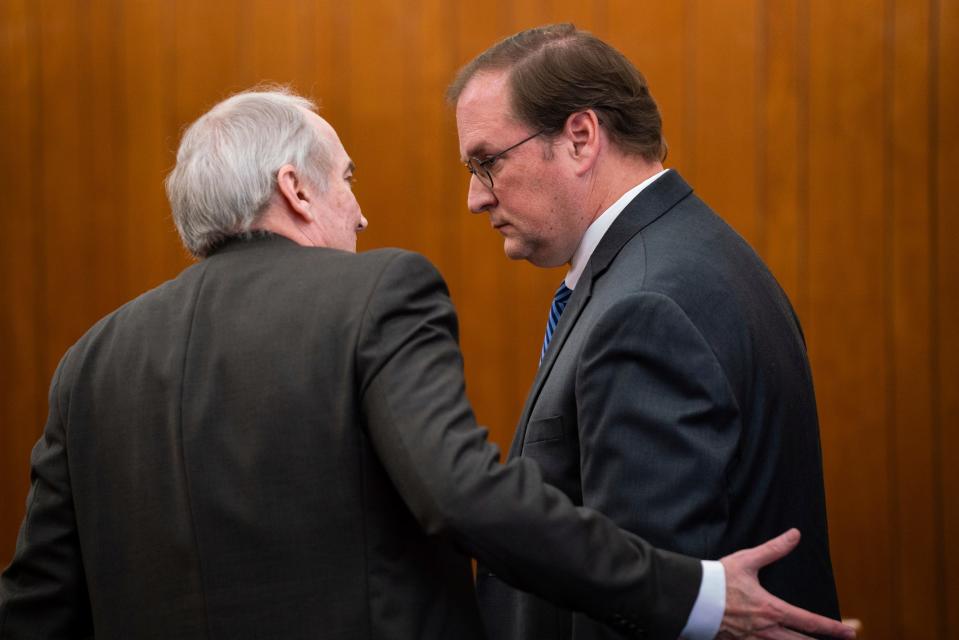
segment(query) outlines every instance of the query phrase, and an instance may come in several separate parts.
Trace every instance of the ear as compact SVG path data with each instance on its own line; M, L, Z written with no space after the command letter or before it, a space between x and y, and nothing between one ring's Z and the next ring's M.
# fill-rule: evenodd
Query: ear
M311 208L312 200L312 192L306 182L299 174L294 166L290 164L286 164L279 169L276 176L279 195L288 206L293 215L299 218L304 222L312 222L314 218Z
M582 175L589 171L594 165L601 149L602 142L600 134L600 126L597 114L591 108L570 115L567 119L564 128L564 133L571 143L569 149L570 158L576 163L576 175Z

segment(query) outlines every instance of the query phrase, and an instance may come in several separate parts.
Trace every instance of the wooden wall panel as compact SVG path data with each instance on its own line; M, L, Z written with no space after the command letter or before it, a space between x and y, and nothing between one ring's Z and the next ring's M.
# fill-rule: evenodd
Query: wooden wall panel
M883 95L885 88L882 63L886 8L880 0L852 0L842 3L815 0L811 3L810 33L818 34L810 44L809 304L804 323L817 390L834 567L844 613L867 619L870 628L893 629L899 588L890 581L889 567L895 560L891 537L890 494L894 480L890 474L890 431L885 401L890 391L888 378L885 267L889 255L883 228L886 211ZM868 591L855 585L870 585Z
M397 89L397 100L387 100L375 83L368 83L367 91L392 112L385 115L392 120L383 134L373 134L357 115L356 122L361 124L365 154L382 164L364 170L359 189L370 212L377 220L364 242L372 246L401 246L426 254L442 271L455 263L455 257L443 240L449 233L449 225L457 226L462 207L450 207L455 200L453 184L461 181L466 172L459 166L453 113L441 97L455 69L449 35L453 14L451 4L437 0L419 0L407 6L394 29L403 56L394 56L389 64L382 65L382 73L393 75ZM390 171L396 176L391 190L379 181L380 171ZM437 42L437 34L444 34L448 42ZM369 64L377 65L375 55Z
M692 49L687 76L690 85L687 99L692 101L692 109L687 112L687 128L690 137L684 169L690 182L705 201L752 244L757 240L757 198L756 179L758 143L756 122L759 116L757 62L765 53L759 50L758 6L756 0L741 0L719 3L703 0L690 3L688 21L690 32L687 42Z
M81 172L80 177L84 205L89 213L78 216L76 203L72 204L66 215L79 219L88 240L80 244L86 251L89 268L75 275L84 280L85 295L89 297L90 315L95 320L113 309L126 297L124 268L116 251L100 250L101 239L114 237L129 238L129 220L121 213L121 186L124 182L126 167L120 161L124 131L120 123L126 116L125 105L121 103L121 87L117 63L121 56L120 40L114 36L121 31L119 5L113 2L90 3L80 2L77 8L78 49L74 63L79 81L80 101L76 127L80 133ZM90 317L79 319L81 333L90 323ZM57 269L68 270L68 264L61 264Z
M550 0L547 4L547 9L545 15L540 22L533 23L527 26L536 26L537 24L571 22L581 29L589 31L602 37L607 37L609 26L609 8L607 0L595 0L586 4L578 0Z
M931 138L936 141L931 191L935 208L933 245L935 294L933 318L937 349L934 361L934 378L936 394L936 410L934 422L938 484L936 494L940 511L938 524L943 578L937 585L940 605L946 616L941 625L943 638L959 638L959 547L955 544L959 537L959 408L959 279L959 129L959 83L955 77L959 65L959 2L955 0L938 0L933 2L933 79L936 89L931 111Z
M191 262L181 245L169 212L163 182L175 163L175 152L185 122L176 119L177 96L175 86L176 60L174 48L175 11L161 3L142 2L134 3L117 0L119 52L116 59L120 107L114 114L120 133L117 167L114 175L118 215L117 226L124 231L123 240L117 244L115 258L123 265L124 291L123 299L128 299L165 281Z
M175 98L172 106L174 119L182 128L191 123L220 100L255 83L252 72L245 65L250 61L240 53L245 46L241 39L241 22L233 0L212 0L201 2L194 0L184 0L174 5L173 76L173 84L167 88ZM179 140L178 134L171 149L176 150Z
M43 165L38 180L40 195L38 204L44 219L43 279L40 283L49 342L43 348L42 367L48 380L65 349L87 329L96 305L95 294L97 273L93 265L97 237L91 233L92 209L87 206L91 193L89 151L89 122L81 120L81 113L90 96L89 64L84 64L80 30L81 12L78 1L54 2L47 0L38 3L40 62L39 103L35 105L42 117L40 148Z
M30 451L42 428L46 401L46 380L39 364L42 358L41 341L45 336L45 316L36 282L42 278L43 223L36 190L36 176L41 169L38 141L40 117L35 108L38 89L38 51L36 6L28 0L0 3L0 24L4 25L0 39L0 140L0 182L2 189L3 232L0 236L0 298L3 308L0 314L0 566L12 556L16 534L24 513L29 480L28 463Z
M363 242L368 246L406 246L424 224L424 216L414 214L418 203L408 190L410 169L415 170L406 159L406 151L419 144L405 118L401 119L396 115L407 112L410 101L408 69L415 63L407 44L418 20L418 12L408 12L406 7L398 3L380 7L367 3L350 3L347 59L351 61L352 72L349 82L349 149L355 161L367 179L357 184L371 226Z
M758 142L757 163L757 194L758 206L756 247L789 296L801 319L805 317L808 292L808 271L805 259L808 249L808 178L809 164L808 141L808 12L804 2L797 0L774 0L763 6L760 26L759 84L765 89L757 125Z
M261 0L244 0L235 10L237 18L240 43L238 50L238 63L248 74L249 84L268 83L292 83L300 92L306 92L306 87L300 86L302 81L308 79L309 61L301 54L309 41L313 39L313 33L309 26L313 23L315 4L303 2L294 2L281 5Z
M339 133L342 141L349 139L350 126L349 111L349 82L354 71L348 53L348 26L347 4L333 0L297 0L298 11L312 37L302 39L300 53L301 61L297 67L303 75L297 77L294 87L318 103L320 115L329 121ZM358 175L362 182L365 171L361 165ZM362 250L365 236L361 236L358 246ZM352 148L344 142L348 152L352 152ZM278 74L280 80L283 74Z
M890 454L893 489L891 532L897 558L889 577L899 590L895 629L899 637L936 637L940 618L937 577L941 550L937 544L932 407L933 390L931 358L934 337L925 329L931 326L932 279L930 233L932 223L929 186L931 137L928 123L930 87L929 60L930 23L929 6L897 0L886 16L886 104L887 218L885 229L890 256L886 266L891 394L888 401L893 433Z
M644 76L661 112L668 149L666 164L685 174L690 163L687 159L691 154L686 152L687 115L690 95L686 72L692 64L689 43L691 34L687 26L689 11L683 2L655 3L643 8L644 19L639 19L635 14L635 4L627 0L610 0L607 34L608 41L632 61Z
M38 0L5 0L0 5L0 185L4 233L0 243L0 505L0 565L12 551L27 488L29 451L43 424L49 376L64 350L104 312L172 276L189 262L171 223L162 185L184 126L225 96L261 81L285 82L316 99L359 166L356 193L372 225L358 247L403 246L425 253L445 275L459 312L469 395L495 441L506 447L535 371L550 296L565 273L509 261L487 218L466 211L467 174L459 163L454 117L442 95L456 68L500 38L540 23L571 21L618 46L645 74L662 111L673 166L763 254L795 304L806 330L819 400L832 547L843 612L864 619L868 639L959 636L959 522L959 302L959 186L959 94L959 3L955 0L737 0L728 3L543 0L488 3L482 10L440 0L347 2L291 0L281 7L268 0Z
M574 0L539 0L528 2L511 4L507 9L509 16L508 21L513 32L541 25L572 22L576 27L601 35L605 26L606 0L599 0L588 3L578 2Z

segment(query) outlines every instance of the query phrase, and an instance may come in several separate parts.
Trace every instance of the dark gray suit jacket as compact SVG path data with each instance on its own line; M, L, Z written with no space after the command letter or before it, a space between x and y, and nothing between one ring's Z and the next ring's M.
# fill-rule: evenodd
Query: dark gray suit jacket
M548 482L563 490L574 503L595 508L659 547L714 560L741 548L753 546L794 526L804 535L796 552L761 572L761 581L770 592L820 614L839 617L829 552L816 405L804 341L797 318L773 276L748 244L706 206L675 171L669 171L639 194L610 227L593 254L569 302L533 384L512 445L510 459L535 459ZM601 625L504 584L481 566L478 589L489 636L501 639L611 638Z
M592 511L574 507L563 493L542 484L538 467L527 461L502 466L466 402L455 316L444 282L424 258L407 252L384 250L359 254L300 247L282 237L270 236L235 242L101 320L64 356L52 382L48 424L33 453L28 510L13 561L0 580L0 638L218 638L470 639L483 636L467 554L473 553L517 585L626 630L647 629L653 637L675 636L695 598L700 578L699 562L653 549Z

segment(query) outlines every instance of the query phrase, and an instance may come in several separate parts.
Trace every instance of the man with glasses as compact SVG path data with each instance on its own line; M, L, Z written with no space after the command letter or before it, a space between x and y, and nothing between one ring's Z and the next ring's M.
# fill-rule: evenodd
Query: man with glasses
M503 236L505 255L543 267L570 266L549 310L539 367L511 447L510 458L537 461L545 478L575 502L603 512L619 525L660 546L697 557L718 558L794 526L805 534L795 553L762 571L762 582L774 595L837 620L839 612L829 552L817 414L804 340L796 316L774 277L747 243L697 198L676 171L663 168L666 151L658 109L641 74L615 48L569 24L523 31L492 46L462 69L447 95L455 107L461 156L470 173L469 210L489 215L492 226ZM613 638L610 632L589 619L506 584L482 565L477 579L480 601L491 638ZM704 562L703 593L723 589L723 568ZM685 630L719 628L719 617L694 609Z
M123 306L95 325L63 358L51 384L49 421L32 454L32 483L27 512L11 565L0 576L0 638L218 638L479 640L485 637L474 595L470 552L517 586L583 611L631 635L672 639L674 608L689 608L702 571L696 560L656 549L545 484L529 460L497 465L498 453L478 427L465 396L455 317L443 279L423 257L400 249L355 253L356 234L368 225L351 190L354 166L333 128L313 111L313 103L282 90L239 93L217 105L185 131L167 187L174 220L186 248L200 260L177 277ZM742 629L763 625L774 612L804 627L848 635L848 630L776 601L759 587L754 572L793 548L793 533L724 560L749 595L744 607L729 607L725 618Z

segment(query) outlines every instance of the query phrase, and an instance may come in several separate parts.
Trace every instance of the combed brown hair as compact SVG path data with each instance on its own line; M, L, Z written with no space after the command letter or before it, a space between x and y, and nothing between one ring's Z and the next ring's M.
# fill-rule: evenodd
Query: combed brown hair
M468 82L479 72L508 70L511 104L515 116L534 129L542 129L548 135L559 134L571 114L588 109L594 110L612 142L625 153L641 156L651 162L665 159L666 148L659 111L642 74L619 51L588 32L578 30L572 23L536 27L517 33L493 45L461 69L447 91L447 101L455 105Z

